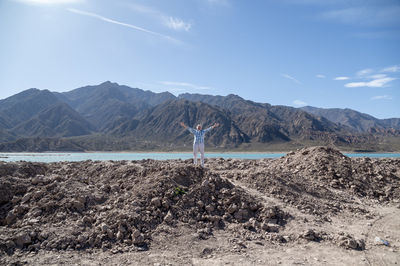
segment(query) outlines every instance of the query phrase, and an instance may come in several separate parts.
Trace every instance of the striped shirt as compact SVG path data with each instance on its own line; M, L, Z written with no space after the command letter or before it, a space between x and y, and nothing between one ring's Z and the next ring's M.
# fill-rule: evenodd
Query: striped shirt
M204 137L206 132L207 132L214 128L212 126L208 128L203 130L199 130L188 127L187 129L194 135L194 140L193 144L199 144L204 143Z

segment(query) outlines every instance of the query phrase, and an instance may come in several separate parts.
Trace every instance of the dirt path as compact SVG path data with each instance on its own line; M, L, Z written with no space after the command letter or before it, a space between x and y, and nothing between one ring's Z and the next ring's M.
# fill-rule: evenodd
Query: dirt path
M365 207L370 209L371 213L377 213L379 217L374 220L365 220L347 223L344 221L352 221L351 217L344 215L339 218L340 224L332 224L326 227L325 230L343 228L350 229L349 233L363 235L366 245L366 249L361 252L344 250L328 243L308 243L296 246L287 245L284 252L280 249L275 249L263 250L261 253L265 255L261 256L254 262L248 264L253 265L270 260L276 259L274 263L271 262L264 265L276 265L276 263L284 265L292 265L294 264L305 265L395 265L400 264L400 256L399 252L400 242L400 208L395 206L388 206L382 207L381 205L369 206L358 198L355 200ZM257 190L249 187L245 184L236 180L230 180L231 182L245 190L249 194L257 198L262 199L263 203L267 205L273 204L292 214L294 217L286 226L285 232L290 233L293 228L296 230L304 230L304 225L297 221L306 219L312 223L315 217L303 213L296 209L273 197L268 196ZM379 245L374 241L377 236L390 242L390 246ZM214 262L222 265L223 261L220 258ZM308 256L303 256L305 251ZM257 254L257 248L253 250ZM268 253L268 258L265 257Z
M369 265L393 265L400 264L400 257L399 253L400 241L400 208L396 207L388 207L380 209L381 216L372 223L369 229L366 234L366 239L367 247L364 252L366 256ZM382 245L378 245L375 241L375 236L385 240L389 242L389 246Z

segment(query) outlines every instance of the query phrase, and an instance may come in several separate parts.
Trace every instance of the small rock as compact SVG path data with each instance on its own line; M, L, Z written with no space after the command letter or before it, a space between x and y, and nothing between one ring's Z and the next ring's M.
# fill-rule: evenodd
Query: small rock
M274 224L278 224L278 219L269 219L269 222L267 223Z
M39 223L40 220L35 218L31 218L33 219L30 219L26 222L29 224L34 224Z
M347 246L348 247L352 249L357 249L358 246L356 241L353 239L348 239L346 244Z
M7 240L5 244L7 248L8 249L14 249L16 246L15 242L10 240L8 240L8 242Z
M156 207L160 207L161 205L161 199L158 197L156 197L151 200L151 204Z
M124 234L120 231L118 231L116 236L118 240L122 240L124 238Z
M79 240L77 241L81 244L83 244L85 241L86 243L87 237L83 235L80 235L77 240Z
M199 200L198 202L197 200L197 205L201 208L203 208L205 204L204 205L203 201Z
M35 176L34 178L33 176L31 183L34 185L36 185L40 183L41 181L41 177L37 176Z
M173 220L173 216L171 212L172 211L168 211L167 215L164 217L164 221L167 223L171 223Z
M280 226L276 224L266 223L265 222L261 224L261 229L268 232L279 232Z
M238 207L236 204L231 204L233 205L229 206L228 210L227 208L228 213L232 214L237 211Z
M140 245L144 243L144 238L143 234L141 234L139 230L135 230L132 234L132 238L133 244L138 245Z
M168 209L170 206L169 201L167 200L163 200L162 202L162 206Z
M84 210L85 206L85 204L80 201L76 200L75 200L71 202L71 206L76 210L80 212Z
M92 224L92 219L87 216L84 216L82 220L85 224L89 225Z
M31 239L31 238L28 233L22 233L17 236L17 237L14 241L15 245L21 248L25 245L30 244L32 240Z
M308 230L304 232L301 236L305 239L312 241L317 241L319 238L317 234L314 230L310 229L308 229Z
M114 239L114 234L112 230L108 229L107 231L107 235L109 239Z
M135 229L132 233L132 237L134 238L138 237L141 233L140 231L136 229L136 231Z
M235 219L239 220L237 221L242 221L247 219L249 214L248 215L248 211L245 209L239 209L234 215Z
M214 211L215 209L216 208L212 205L207 205L205 208L208 213L210 213Z
M11 225L16 219L16 215L14 213L10 212L7 214L5 221L6 219L6 224L9 225Z
M102 223L100 226L101 231L104 233L106 233L109 228L105 223Z
M210 255L212 253L213 249L207 247L203 249L201 253L203 255Z
M30 200L31 196L31 195L32 194L28 193L26 194L25 194L21 200L22 203L25 203Z

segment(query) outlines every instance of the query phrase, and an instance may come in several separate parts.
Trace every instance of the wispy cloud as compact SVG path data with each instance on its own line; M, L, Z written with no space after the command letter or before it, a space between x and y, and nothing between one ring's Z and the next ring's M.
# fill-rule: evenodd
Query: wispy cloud
M41 5L48 5L65 4L70 4L84 2L84 0L13 0L15 1L28 4Z
M72 8L67 8L68 11L81 15L92 17L106 22L130 28L139 31L156 36L166 39L175 43L179 44L182 42L170 36L166 35L146 29L138 26L122 22L112 19L93 13L80 10Z
M400 65L393 65L395 66L390 66L385 68L380 71L382 72L394 72L392 73L396 72L400 72Z
M180 31L189 31L191 28L191 24L184 21L178 18L173 17L169 17L165 22L167 26L168 27L175 30Z
M376 87L374 88L380 87L378 88L383 87L388 83L396 79L397 78L386 77L384 78L380 78L365 82L353 82L345 84L345 87L353 88L356 87Z
M187 22L180 18L172 16L167 15L164 13L156 9L151 7L138 4L131 3L127 5L129 6L128 7L135 12L143 14L153 18L160 21L162 24L171 29L178 31L189 31L192 27L192 23Z
M230 1L228 0L205 0L210 4L215 5L226 6L230 6Z
M387 77L387 75L385 74L373 74L375 75L371 75L370 78L375 79L381 79Z
M365 69L363 69L358 71L356 74L358 76L364 76L369 74L373 72L373 70L369 68Z
M362 31L354 33L353 36L358 37L356 38L371 39L383 39L381 38L388 39L400 39L400 31L395 29L387 29L383 30L381 29L377 29L379 30L367 31Z
M326 78L326 76L321 74L317 74L316 77L319 78L323 78L321 79Z
M367 87L376 88L387 87L389 82L398 79L397 77L391 77L387 74L381 72L392 72L392 73L400 71L400 66L396 65L395 66L391 66L384 68L379 71L374 70L370 68L367 68L357 71L353 79L357 80L359 81L346 83L344 86L349 88L362 87ZM347 80L351 78L343 76L341 77L337 77L333 80Z
M364 29L358 28L352 35L357 38L378 39L393 39L391 38L399 39L399 33L398 29L400 25L400 1L396 0L320 0L275 0L289 4L295 4L315 6L314 10L316 12L314 16L316 19L328 22L346 24L354 26L360 26Z
M388 95L381 95L379 96L375 96L371 97L371 100L391 100L393 99L392 96Z
M285 78L289 79L295 82L295 83L302 84L300 81L293 77L287 74L283 73L280 75Z
M346 76L341 76L334 78L334 80L349 80L350 78Z
M336 21L341 23L348 24L367 26L378 26L391 25L400 23L400 5L365 5L361 4L358 6L351 7L349 8L335 9L324 12L319 16L322 18L328 20Z
M293 101L293 104L297 106L306 106L307 104L307 103L301 100L297 99Z
M185 82L167 81L160 81L159 83L164 85L171 86L184 87L193 89L198 90L211 90L214 88L207 86L198 85L191 83Z

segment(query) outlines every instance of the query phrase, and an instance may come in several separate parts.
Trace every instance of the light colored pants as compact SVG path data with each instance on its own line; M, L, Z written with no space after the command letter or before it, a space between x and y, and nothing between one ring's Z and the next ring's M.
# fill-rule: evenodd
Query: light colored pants
M194 164L197 165L197 155L198 151L200 151L201 157L201 166L204 166L204 143L200 143L198 144L193 144L193 150L194 160Z

